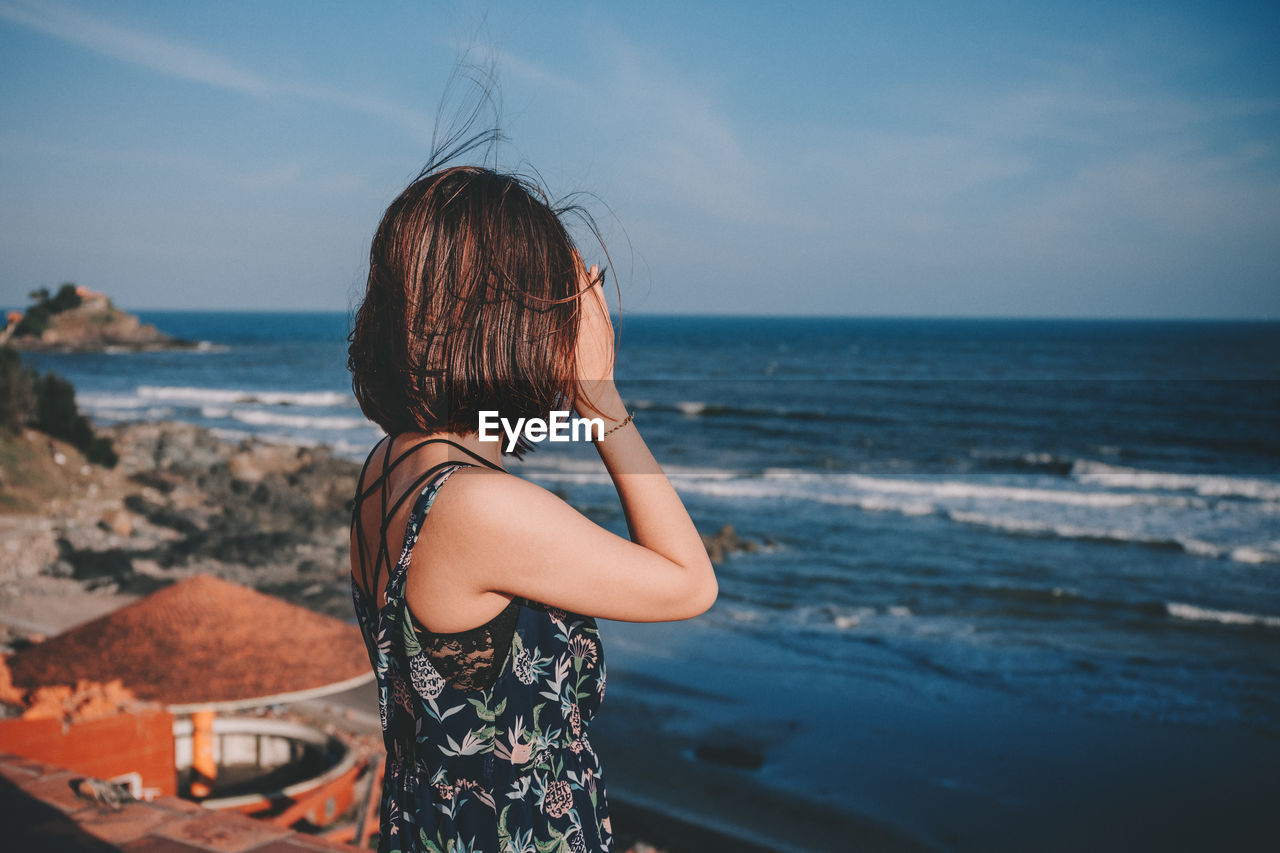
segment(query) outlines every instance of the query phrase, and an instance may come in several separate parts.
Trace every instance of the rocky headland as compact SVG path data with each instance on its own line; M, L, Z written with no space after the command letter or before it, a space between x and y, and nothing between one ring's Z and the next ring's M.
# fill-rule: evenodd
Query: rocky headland
M135 351L192 348L197 343L179 339L159 331L154 325L142 323L138 317L119 308L105 295L73 284L65 284L53 297L43 290L32 293L33 303L25 312L12 312L7 316L4 328L0 332L0 345L7 344L23 351L89 352L117 349Z

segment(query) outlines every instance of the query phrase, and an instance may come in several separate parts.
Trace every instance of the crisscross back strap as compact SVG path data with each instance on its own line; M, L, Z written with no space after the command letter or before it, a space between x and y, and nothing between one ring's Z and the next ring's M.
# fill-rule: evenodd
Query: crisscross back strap
M390 474L423 447L433 444L447 444L475 459L485 466L497 470L505 470L450 439L430 438L417 442L392 459L391 448L394 437L389 436L373 448L362 467L352 510L352 524L359 567L359 585L373 596L384 565L389 565L389 555L386 543L387 532L391 520L406 500L440 471L450 466L472 465L472 463L445 462L434 466L421 474L399 495L390 507ZM380 492L381 506L377 548L370 568L367 554L363 513L364 502L376 492ZM366 484L366 475L384 442L387 446L383 452L380 474L372 484ZM388 582L392 575L388 570Z

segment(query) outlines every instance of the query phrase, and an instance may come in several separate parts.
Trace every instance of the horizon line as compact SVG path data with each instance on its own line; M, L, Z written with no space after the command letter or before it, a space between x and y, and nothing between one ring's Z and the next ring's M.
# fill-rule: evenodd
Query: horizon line
M633 311L623 314L623 322L627 317L662 318L817 320L921 320L944 321L1129 322L1221 322L1266 323L1280 322L1280 315L1156 315L1026 314L933 314L869 313L825 314L735 312L718 313L695 311ZM120 307L124 312L134 314L198 314L253 315L273 314L298 316L352 314L354 309L231 308ZM24 311L31 306L5 306L2 311ZM618 321L618 313L610 312L614 321Z
M1280 322L1280 315L1249 316L1245 315L1098 315L1080 314L1062 315L1040 314L925 314L869 313L827 314L732 312L722 313L679 311L628 311L623 316L623 322L628 317L661 318L820 320L868 319L883 320L931 320L1070 321L1091 322L1096 321L1135 322L1255 322L1259 323ZM352 310L277 308L255 309L231 308L126 308L131 313L170 313L243 315L264 314L297 315L321 315L352 314ZM618 313L611 312L612 320L617 321Z

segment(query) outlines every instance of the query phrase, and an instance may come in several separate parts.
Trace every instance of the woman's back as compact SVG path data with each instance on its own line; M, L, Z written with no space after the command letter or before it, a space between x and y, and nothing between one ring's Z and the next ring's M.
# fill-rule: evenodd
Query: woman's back
M361 573L376 585L363 588L353 574L352 590L356 612L377 678L381 719L388 756L383 786L380 850L448 850L480 851L533 850L538 843L563 842L572 851L612 851L613 846L600 767L586 732L605 690L605 667L595 620L517 597L492 620L470 631L435 635L423 629L405 599L405 583L423 528L423 524L443 485L467 462L436 465L414 479L411 491L390 501L383 491L382 516L395 516L397 502L409 507L402 546L393 564L380 543L376 551L386 569ZM363 499L354 507L355 546L365 558ZM368 500L389 478L370 487L362 473L359 495ZM383 456L384 470L391 455L390 445Z
M355 606L377 677L387 750L381 849L474 852L610 851L612 842L599 763L586 732L606 687L603 659L594 618L647 622L691 618L711 607L718 586L694 522L647 446L613 381L614 335L599 266L586 267L560 217L569 211L518 177L475 166L426 169L388 206L371 245L368 284L351 332L348 360L360 409L391 438L361 474L353 515L351 560ZM571 409L598 422L591 440L619 495L629 538L598 525L547 489L504 471L503 453L519 458L539 441L531 428L507 449L487 436L480 420L496 413L504 423L545 423Z

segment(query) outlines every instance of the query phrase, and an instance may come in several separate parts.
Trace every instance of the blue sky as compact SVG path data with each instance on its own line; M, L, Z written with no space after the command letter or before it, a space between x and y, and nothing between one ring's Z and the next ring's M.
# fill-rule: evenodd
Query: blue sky
M0 304L22 305L29 290L70 280L107 291L128 308L343 310L358 296L373 228L384 208L426 159L441 92L460 52L496 60L507 143L498 165L535 167L553 194L589 191L618 269L624 311L666 313L1191 317L1276 317L1280 315L1280 16L1274 4L754 3L533 4L529 3L111 2L0 2Z

